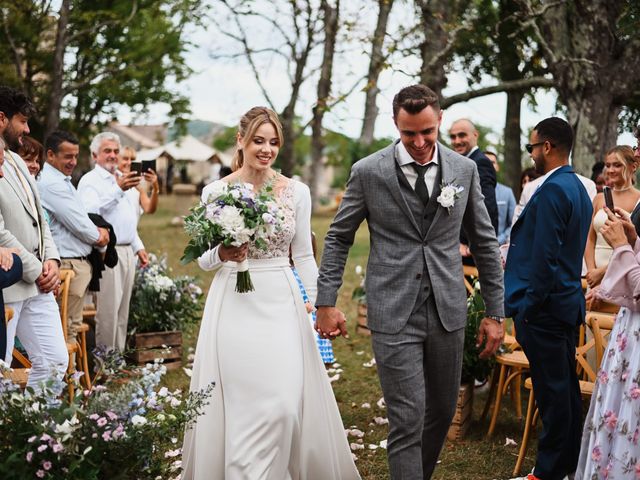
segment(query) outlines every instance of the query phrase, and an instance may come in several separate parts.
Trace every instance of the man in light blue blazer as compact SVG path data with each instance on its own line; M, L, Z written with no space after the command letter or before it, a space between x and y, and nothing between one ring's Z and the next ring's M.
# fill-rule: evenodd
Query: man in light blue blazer
M538 443L538 452L533 477L542 480L560 480L575 472L580 448L582 403L576 369L575 354L577 331L585 316L585 301L581 284L582 261L592 214L592 204L582 182L578 179L568 161L573 141L573 133L569 123L553 116L542 121L532 131L527 149L535 163L538 172L546 176L513 226L505 271L505 313L514 319L517 339L529 360L535 398L543 424Z

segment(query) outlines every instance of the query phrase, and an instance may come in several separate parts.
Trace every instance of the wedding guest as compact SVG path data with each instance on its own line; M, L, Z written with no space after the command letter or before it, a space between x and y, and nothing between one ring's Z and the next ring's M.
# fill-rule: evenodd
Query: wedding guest
M576 471L581 426L581 396L576 370L575 352L578 325L584 321L585 303L581 285L582 259L592 213L592 204L584 187L569 164L569 157L573 143L573 130L567 122L556 116L540 121L532 131L526 148L536 166L536 170L544 175L535 195L512 228L510 245L504 274L505 290L505 313L514 320L516 338L529 360L533 391L543 427L538 439L538 449L534 471L528 476L528 480L562 480Z
M24 136L22 140L22 144L19 149L18 153L26 165L30 174L36 179L43 166L45 154L43 145L32 137L28 136Z
M148 194L148 189L141 183L135 188L127 190L126 194L131 197L130 202L139 204L142 209L137 212L142 213L152 214L156 211L158 203L160 190L157 173L150 169L142 173L143 178L147 185L151 185L151 195ZM123 147L118 157L118 172L125 173L131 172L131 163L136 161L137 155L135 150L131 147Z
M605 169L605 163L601 161L597 161L592 167L592 171L591 180L593 180L596 185L597 193L602 193L604 185L607 185L606 176L604 171Z
M515 197L511 188L499 182L495 186L496 201L498 208L498 229L497 236L500 246L508 243L511 228L511 224L516 204ZM497 156L494 152L486 151L485 155L491 162L497 174L500 170L500 167Z
M78 327L82 324L84 300L92 274L92 268L88 258L94 246L102 247L106 245L110 236L106 229L97 228L89 218L78 193L70 180L77 163L79 152L79 143L77 138L69 132L58 130L48 136L45 143L47 159L38 182L38 187L41 197L43 207L49 214L52 237L59 250L62 268L72 270L75 274L70 283L68 302L68 339L72 340L76 338Z
M458 119L452 123L449 133L452 149L460 155L470 158L475 162L479 175L481 190L484 197L484 203L495 231L498 235L499 225L499 216L498 207L496 201L496 186L497 182L496 171L490 161L478 146L479 134L474 124L469 119ZM473 265L469 243L466 233L462 230L461 237L460 252L463 258L465 264Z
M635 174L639 164L635 158L633 150L628 146L616 146L608 151L606 155L604 172L611 187L614 205L622 209L628 217L640 201L640 191L634 187ZM604 197L601 192L593 199L593 215L585 252L585 260L587 268L586 280L591 289L600 283L606 271L612 249L602 236L600 230L607 219L607 215L604 209Z
M633 148L636 160L640 165L640 123L634 130L633 132L636 139L636 144ZM636 232L640 233L640 203L634 210L631 215L631 220L636 228Z
M518 203L515 208L512 223L514 225L524 208L538 188L544 181L544 176L539 176L532 178L529 174L525 178L525 173L528 169L523 174L523 180L530 178L523 183L523 188ZM579 174L574 172L585 188L590 199L593 201L597 193L596 186L592 180ZM586 274L586 267L583 269Z
M20 253L18 249L6 248L0 247L0 360L4 361L6 356L7 334L4 301L2 290L18 282L21 278L23 273L22 266L22 262L18 254ZM4 150L5 146L4 141L0 136L0 178L4 178L4 173L2 168L4 161ZM0 238L2 238L2 234L0 230Z
M523 192L525 185L531 181L536 179L540 177L540 176L532 166L523 170L520 179L520 195Z
M607 218L600 232L613 251L606 273L600 285L590 292L590 296L621 306L606 348L591 398L591 402L584 426L579 459L575 480L640 478L640 459L637 454L640 431L640 382L638 376L640 364L640 243L633 224L622 209L615 207L615 214L605 207Z
M8 147L4 151L4 177L0 184L0 225L4 226L0 233L0 246L18 249L23 268L22 280L3 291L6 304L14 310L14 317L7 327L7 353L4 360L10 361L16 334L25 349L32 364L27 386L35 388L53 376L61 380L67 368L68 358L58 307L53 292L60 285L59 274L59 256L48 225L44 218L38 190L23 161L16 152L22 144L23 137L29 133L28 120L35 112L33 104L22 92L0 85L0 132Z
M191 391L200 390L215 382L213 396L191 430L186 432L183 450L183 480L232 479L300 479L351 480L360 478L353 462L336 402L323 364L317 349L306 309L289 263L289 248L296 268L311 300L315 300L317 268L312 251L310 231L311 199L308 187L280 174L272 168L283 142L281 123L273 111L263 107L254 107L241 118L237 137L237 149L234 159L234 173L205 187L202 196L203 201L227 183L251 183L256 192L270 184L284 217L280 231L270 237L266 252L249 243L239 247L217 246L203 254L197 262L205 270L218 269L210 288L200 329L192 376ZM235 291L237 264L247 259L255 291L240 294Z
M137 256L141 266L148 264L148 256L136 230L139 208L139 204L132 201L126 191L139 185L140 177L134 172L117 174L118 156L121 146L119 135L109 132L96 134L90 145L91 154L96 164L93 170L83 176L78 185L78 192L87 212L101 215L113 227L117 241L116 249L118 260L116 267L106 268L100 281L100 290L97 294L96 331L96 344L112 349L123 350L125 346L130 302Z

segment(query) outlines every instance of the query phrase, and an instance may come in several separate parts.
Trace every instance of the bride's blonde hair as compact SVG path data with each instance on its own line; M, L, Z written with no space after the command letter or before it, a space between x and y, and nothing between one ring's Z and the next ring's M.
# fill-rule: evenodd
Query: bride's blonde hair
M238 134L242 141L243 145L253 137L260 126L267 123L272 124L276 131L278 138L280 148L283 144L283 137L282 126L277 114L272 109L257 106L252 108L242 116L239 123ZM231 167L234 172L242 167L244 161L243 150L237 146L233 158Z

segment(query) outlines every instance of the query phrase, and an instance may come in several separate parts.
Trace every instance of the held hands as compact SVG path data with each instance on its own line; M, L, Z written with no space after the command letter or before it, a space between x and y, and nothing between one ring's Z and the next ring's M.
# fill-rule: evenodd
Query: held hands
M608 218L604 225L600 230L600 232L609 245L614 249L627 243L633 246L635 243L637 238L637 234L634 226L629 217L624 211L617 207L615 209L615 214L605 206L604 208Z
M41 274L36 281L36 283L39 288L43 293L47 293L51 292L55 290L59 287L60 283L59 274L59 267L57 261L53 260L46 260L43 265L42 273Z
M460 255L463 257L469 257L471 256L471 252L468 245L467 245L460 243L459 247Z
M19 249L15 248L4 248L0 247L0 268L5 271L7 271L11 269L14 263L13 254L19 255Z
M478 329L478 333L477 337L476 346L479 347L486 341L485 348L480 352L479 357L483 359L488 358L496 353L501 344L504 337L504 329L503 325L489 318L483 318Z
M335 307L327 306L320 306L316 312L316 318L315 329L322 338L327 338L332 340L341 335L347 338L349 338L346 326L346 318L344 314Z
M134 171L129 172L115 178L120 188L124 191L138 186L142 178Z
M243 261L247 258L248 250L248 242L238 247L232 247L234 246L227 247L223 245L219 246L218 254L220 258L223 262L230 261L238 262L239 263Z

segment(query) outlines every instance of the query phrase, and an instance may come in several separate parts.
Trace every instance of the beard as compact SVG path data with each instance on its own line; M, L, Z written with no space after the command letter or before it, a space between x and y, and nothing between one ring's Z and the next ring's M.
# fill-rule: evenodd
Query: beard
M3 136L7 146L7 148L15 152L19 150L22 145L22 134L18 134L12 126L10 122L8 126L4 131Z

